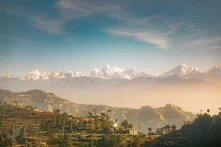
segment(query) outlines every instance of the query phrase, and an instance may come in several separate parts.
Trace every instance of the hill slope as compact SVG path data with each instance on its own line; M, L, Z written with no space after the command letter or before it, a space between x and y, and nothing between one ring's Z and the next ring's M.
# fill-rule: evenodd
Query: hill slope
M186 146L191 147L216 147L221 146L221 113L218 114L220 115L216 115L210 116L209 114L205 113L198 116L197 117L193 122L189 124L183 125L181 129L173 132L169 134L162 136L159 138L153 141L151 145L148 146L157 147L163 147L161 146L168 147Z
M193 119L194 115L190 112L186 112L180 108L174 105L168 104L164 107L158 108L153 108L149 106L144 106L139 109L126 108L112 107L104 105L95 105L77 104L61 98L52 93L47 93L43 91L39 90L33 90L25 92L12 92L0 89L0 100L10 104L14 103L16 101L21 104L23 104L35 106L45 111L52 111L55 109L59 109L63 112L67 112L76 116L86 116L88 113L88 111L104 112L108 112L108 113L112 119L116 119L116 118L120 121L127 119L131 123L136 127L141 130L145 132L147 131L148 127L152 127L154 129L163 126L167 124L175 124L178 128L182 125L184 121L188 121ZM109 113L108 110L112 110Z

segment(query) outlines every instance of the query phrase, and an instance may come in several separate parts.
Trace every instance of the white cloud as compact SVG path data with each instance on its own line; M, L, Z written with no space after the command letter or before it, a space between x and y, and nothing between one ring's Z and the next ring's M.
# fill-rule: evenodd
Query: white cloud
M67 21L61 17L55 17L53 18L46 15L36 14L30 14L28 13L24 10L13 8L7 8L6 11L6 13L10 15L19 17L23 19L27 20L28 23L33 26L39 28L37 29L41 29L42 31L54 34L62 34L63 32L63 28L65 24Z
M208 36L199 38L195 39L192 39L191 41L191 39L178 42L173 44L173 49L174 49L178 50L176 49L191 50L214 50L221 49L221 36Z
M57 7L60 14L64 17L71 19L87 16L92 15L97 13L101 13L110 16L115 16L113 15L118 14L121 12L121 8L120 6L109 1L105 1L93 0L95 1L87 0L83 0L85 1L79 0L59 0L57 4Z
M30 16L25 14L19 15L21 16L28 19L29 20L31 25L33 25L42 30L49 33L56 34L64 34L65 32L64 33L65 24L71 20L78 18L92 15L98 13L107 14L105 15L114 17L113 16L117 17L120 10L118 6L113 4L101 3L97 3L99 2L98 0L95 4L95 1L88 1L68 0L59 0L56 5L57 10L59 15L55 17L52 18L48 16L44 15L45 16L40 15L36 16Z
M134 39L142 41L148 43L155 45L160 48L163 49L168 49L170 45L170 43L169 39L164 36L163 34L159 34L152 32L134 32L118 30L110 30L109 32L115 35L124 36L133 37Z
M31 20L31 24L42 30L46 32L58 34L62 34L63 32L63 26L65 22L66 21L62 21L62 19L48 19L41 17L36 17L29 19Z
M103 31L110 33L114 35L125 37L131 37L137 40L150 44L155 45L158 49L177 50L216 50L221 49L221 36L211 36L207 35L206 31L201 29L190 22L175 18L156 15L148 16L141 16L133 15L133 12L128 12L131 10L126 7L132 7L124 3L120 3L119 1L82 0L58 0L55 6L57 10L57 15L52 17L48 16L44 14L38 14L30 16L29 14L23 12L18 14L17 10L10 13L17 16L25 18L29 21L30 24L46 32L54 34L64 34L65 32L64 28L66 23L77 18L101 14L112 18L116 21L115 25L108 28Z

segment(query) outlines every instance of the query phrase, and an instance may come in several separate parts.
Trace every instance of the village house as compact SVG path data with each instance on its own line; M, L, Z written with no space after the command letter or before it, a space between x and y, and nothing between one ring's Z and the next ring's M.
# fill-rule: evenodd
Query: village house
M113 124L113 128L117 130L119 130L119 126L120 127L118 123L118 120L116 119Z
M37 112L44 112L44 111L38 108L34 108L34 111Z
M117 122L114 122L113 125L114 128L118 128L119 127Z
M138 133L137 129L135 128L130 128L128 131L129 134L132 135L137 135Z

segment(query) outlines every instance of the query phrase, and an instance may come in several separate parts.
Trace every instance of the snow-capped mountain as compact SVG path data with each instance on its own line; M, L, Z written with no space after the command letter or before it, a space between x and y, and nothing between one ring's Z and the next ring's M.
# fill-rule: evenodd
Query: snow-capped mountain
M0 78L3 79L7 79L12 78L14 77L10 74L8 73L2 73L4 74L0 74Z
M201 71L196 68L188 66L189 65L183 64L181 65L180 65L176 67L173 68L167 72L163 74L162 73L162 77L176 76L181 77L189 77L189 78L193 76L201 73Z
M39 79L43 80L58 79L70 78L84 76L84 74L79 72L75 72L75 73L71 71L67 71L65 70L61 72L41 72L37 70L33 70L35 71L30 72L24 76L25 77L21 79L26 80L39 80Z
M26 74L24 78L24 79L31 80L31 79L35 80L40 79L40 78L42 74L41 74L37 69L33 71Z
M139 77L151 77L155 76L144 72L138 72L134 69L122 69L118 67L107 65L105 67L100 70L99 69L95 69L88 74L88 77L94 77L106 79L131 79Z
M204 78L207 76L221 76L221 68L217 66L214 67L208 70L203 72L198 69L194 67L189 66L185 64L181 64L181 65L175 67L168 71L164 73L159 75L146 73L147 72L139 72L134 69L123 69L115 66L107 65L101 69L96 68L88 72L77 72L69 71L65 70L60 72L41 72L37 70L27 73L24 77L20 77L20 79L25 80L41 80L62 79L69 79L83 77L93 78L110 79L125 79L146 78L165 78L173 76L176 76L182 78ZM0 79L7 79L12 78L14 77L10 74L0 74Z
M122 106L121 104L128 106L146 104L152 103L154 106L167 101L179 105L186 105L187 108L190 102L193 103L198 103L200 97L205 103L204 108L215 108L220 102L219 97L221 97L220 88L221 90L221 68L217 66L205 71L201 72L197 69L184 64L173 68L167 72L158 76L144 72L139 72L134 69L124 69L108 65L100 69L94 69L88 72L74 72L65 70L61 72L41 72L36 70L25 75L24 77L16 78L8 74L2 74L0 77L0 89L6 89L16 91L20 91L38 89L55 92L57 94L68 98L79 103L104 104L108 104L118 106ZM202 109L201 107L195 107L195 111Z
M95 78L110 79L132 79L138 77L151 77L155 76L144 72L138 72L134 69L123 69L113 66L107 65L101 69L94 69L91 71L86 73L80 72L67 71L65 70L61 72L41 72L37 70L32 71L25 75L22 79L27 80L37 80L41 79L41 80L60 79L68 78L85 77Z

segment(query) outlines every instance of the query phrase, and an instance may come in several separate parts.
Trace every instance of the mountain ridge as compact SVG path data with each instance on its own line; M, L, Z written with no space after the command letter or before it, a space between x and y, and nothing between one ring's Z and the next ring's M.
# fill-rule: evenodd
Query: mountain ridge
M72 114L76 116L87 116L88 111L96 111L97 113L104 112L108 113L113 120L117 118L120 122L126 119L138 128L143 131L147 131L148 126L154 129L161 126L168 124L174 124L180 127L183 123L183 121L189 121L193 119L195 115L193 113L184 111L183 109L177 106L170 104L168 104L164 107L153 108L149 106L142 106L140 109L128 108L113 107L105 105L95 105L77 104L61 98L52 93L48 93L41 90L34 90L23 92L13 92L6 90L0 89L0 100L7 103L11 104L18 103L24 105L31 105L39 108L45 111L52 111L55 109L59 109L63 112L68 112L66 113ZM111 112L107 111L111 110Z
M162 106L168 103L172 103L192 111L196 113L200 110L210 108L214 114L217 110L221 101L218 99L221 95L221 68L216 66L206 71L198 73L195 69L186 65L180 65L182 66L177 66L174 75L170 75L165 77L161 76L143 76L140 71L140 76L136 77L135 75L139 75L133 70L127 70L129 69L122 70L115 67L108 66L101 72L96 68L92 74L92 77L86 76L79 76L83 73L74 73L69 71L58 73L45 72L39 76L39 72L35 71L38 76L34 77L35 81L31 78L28 80L17 78L0 78L0 88L15 91L25 91L35 89L39 89L52 92L71 101L86 104L101 104L115 106L139 107L145 104L149 104L153 106ZM192 106L188 104L192 103L197 104L200 98L204 103L201 105L196 105ZM125 77L127 72L132 78L120 78L123 74ZM100 76L112 77L110 78L100 78ZM57 76L60 78L53 78L53 76ZM185 74L181 74L183 70Z
M145 72L139 72L132 68L133 69L125 69L114 66L108 65L105 66L101 69L94 68L94 69L88 72L77 72L69 71L65 70L60 72L40 72L40 71L36 69L26 74L22 77L16 77L23 80L42 80L59 79L68 78L89 77L93 78L112 79L132 79L140 77L153 77L151 78L158 77L167 77L176 75L182 77L193 77L198 75L207 74L207 75L212 73L221 74L221 67L217 66L212 67L209 69L204 71L200 71L199 69L185 64L181 64L173 68L168 71L161 74L152 74ZM17 78L8 73L3 73L5 74L0 74L0 78Z

